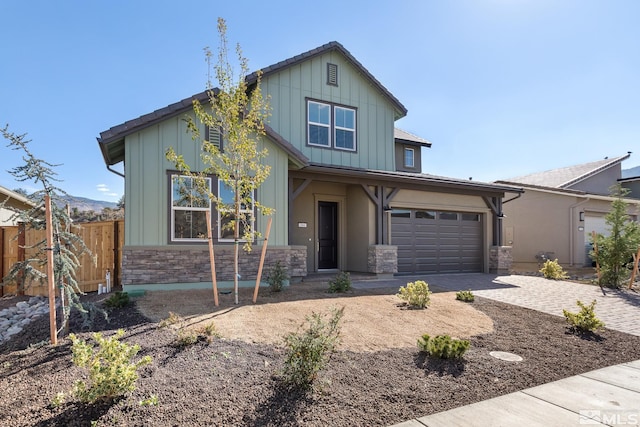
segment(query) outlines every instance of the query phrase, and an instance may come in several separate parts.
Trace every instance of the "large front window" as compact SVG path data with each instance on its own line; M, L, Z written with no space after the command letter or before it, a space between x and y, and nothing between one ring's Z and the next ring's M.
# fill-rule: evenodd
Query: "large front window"
M219 180L218 187L218 239L221 241L230 241L234 240L235 198L235 193L234 188ZM254 230L253 202L254 198L254 194L248 194L242 198L250 203L241 203L239 219L239 236L242 241L246 241L243 237L249 229Z
M204 178L204 188L199 188L195 178L178 175L171 175L171 241L207 241L207 233L206 212L211 209L211 204L208 193L211 187L211 178Z
M341 150L356 151L356 110L350 108L316 101L308 100L307 107L307 140L309 145L329 148L333 148Z

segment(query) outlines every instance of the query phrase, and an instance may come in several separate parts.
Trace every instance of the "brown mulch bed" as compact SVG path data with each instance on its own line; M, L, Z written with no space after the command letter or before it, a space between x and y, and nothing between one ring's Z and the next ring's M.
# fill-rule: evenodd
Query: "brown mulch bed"
M50 403L58 392L69 392L75 380L81 378L83 372L72 365L69 341L63 338L58 346L30 345L48 339L48 324L45 318L28 325L24 332L8 342L0 345L0 426L88 426L97 421L95 425L142 426L262 425L271 426L291 425L320 426L388 425L493 397L599 368L637 359L640 338L606 329L596 336L581 337L568 333L564 319L526 309L477 297L473 305L494 320L494 332L471 337L472 347L461 362L433 361L411 348L366 352L341 351L335 354L316 391L307 394L286 390L277 377L283 361L283 351L276 346L225 339L179 348L171 346L176 332L148 320L134 307L112 311L110 324L98 317L91 328L109 333L118 328L126 328L125 341L142 346L141 355L152 355L153 363L143 368L135 392L112 404L85 405L72 400L55 408ZM493 358L487 353L494 350L513 352L525 358L522 362L507 362ZM142 405L138 402L153 396L158 398L158 406ZM75 316L71 330L82 330L81 321ZM87 299L100 302L98 295L88 295Z

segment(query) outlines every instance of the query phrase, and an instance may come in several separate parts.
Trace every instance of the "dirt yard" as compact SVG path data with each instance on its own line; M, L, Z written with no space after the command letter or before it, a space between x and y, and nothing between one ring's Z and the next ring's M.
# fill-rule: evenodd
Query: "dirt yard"
M239 289L239 305L235 305L233 294L221 294L219 300L219 307L214 307L213 290L175 291L163 291L149 292L138 301L138 307L143 315L155 321L166 319L172 311L186 320L186 324L196 329L213 321L222 337L250 342L277 345L282 344L283 336L297 329L312 312L329 313L333 307L345 307L341 330L342 340L340 349L361 352L379 351L394 348L416 348L416 331L423 331L432 335L445 334L461 338L493 332L493 323L490 317L466 303L455 300L455 293L432 294L431 303L428 310L413 310L401 307L401 300L394 295L395 289L353 290L344 294L329 294L325 283L313 282L294 285L277 294L262 289L256 304L252 304L252 289Z

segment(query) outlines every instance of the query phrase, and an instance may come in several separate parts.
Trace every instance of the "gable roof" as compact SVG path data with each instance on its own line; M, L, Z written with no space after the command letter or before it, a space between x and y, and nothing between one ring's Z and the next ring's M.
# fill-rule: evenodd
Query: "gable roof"
M626 155L609 159L609 158L597 161L571 166L559 168L508 179L495 181L499 183L508 183L541 187L563 189L570 189L570 187L603 171L621 163L624 160L630 157L630 153Z
M407 110L401 102L371 74L354 56L337 41L333 41L316 48L269 66L261 70L264 77L274 74L282 70L331 51L339 51L347 60L352 65L375 87L392 103L397 111L396 119L403 117L407 114ZM246 77L247 84L251 85L257 81L257 72L253 72Z
M621 171L621 179L623 180L632 179L636 179L640 178L640 165L629 169L625 169Z
M398 128L394 128L394 139L398 142L400 142L411 145L418 145L427 147L431 147L432 143L429 141L420 137Z
M125 137L160 122L184 113L192 109L194 99L204 103L209 100L208 89L175 103L115 126L101 133L97 139L106 165L111 166L124 161L125 152L124 145ZM407 109L358 61L338 42L334 41L317 48L269 66L261 70L264 76L270 75L319 55L332 51L338 51L375 87L379 89L395 108L397 119L407 114ZM307 164L309 160L303 154L287 141L286 141L271 128L266 126L267 136L282 147L299 166ZM253 85L257 79L257 71L246 76L247 85ZM214 94L218 92L219 88L213 88ZM412 136L430 144L429 142L418 137Z

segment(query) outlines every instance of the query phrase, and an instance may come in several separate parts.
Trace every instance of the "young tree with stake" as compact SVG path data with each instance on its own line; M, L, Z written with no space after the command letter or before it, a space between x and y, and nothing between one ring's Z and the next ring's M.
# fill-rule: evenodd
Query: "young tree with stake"
M192 178L192 182L197 186L197 193L204 195L212 201L220 214L221 221L218 225L221 230L233 232L234 248L234 285L235 303L238 304L238 290L239 270L238 263L240 242L244 241L244 249L250 252L254 239L259 235L254 228L253 218L255 210L269 216L273 210L263 205L255 198L255 192L269 175L270 167L262 162L268 153L266 149L259 149L258 139L265 135L264 123L269 115L269 104L261 92L261 72L257 73L256 82L249 87L246 80L248 73L248 61L243 55L240 46L235 47L240 72L235 76L234 69L229 60L226 33L227 29L225 19L218 18L217 27L220 38L216 65L214 69L218 86L214 89L211 81L207 81L208 104L193 103L196 120L190 117L186 121L194 141L201 144L201 157L205 169L194 173L181 156L172 148L167 150L166 156L181 173ZM215 175L223 184L224 193L232 195L232 200L227 200L220 194L214 195L206 183L206 175ZM197 121L219 133L223 149L218 144L201 137ZM209 64L213 56L209 48L205 48L206 59Z

